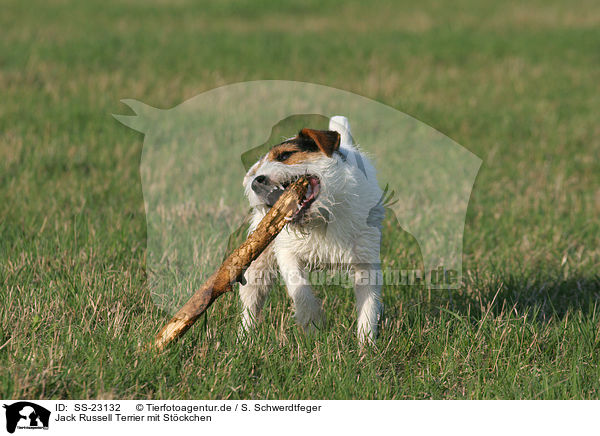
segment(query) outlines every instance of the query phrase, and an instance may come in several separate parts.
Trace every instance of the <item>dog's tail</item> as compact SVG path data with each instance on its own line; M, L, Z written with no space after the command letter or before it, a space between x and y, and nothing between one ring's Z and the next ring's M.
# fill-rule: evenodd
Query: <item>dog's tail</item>
M351 133L349 120L344 116L337 115L330 118L329 126L329 130L335 131L340 134L340 146L353 145L354 143Z

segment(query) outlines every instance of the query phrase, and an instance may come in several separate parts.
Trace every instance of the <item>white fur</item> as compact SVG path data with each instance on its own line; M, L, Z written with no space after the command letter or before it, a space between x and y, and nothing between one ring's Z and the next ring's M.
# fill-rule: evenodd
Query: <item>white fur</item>
M277 265L286 285L287 291L293 302L297 322L306 330L322 327L324 319L320 300L315 297L307 277L307 269L314 266L334 264L354 272L356 305L358 318L358 336L361 344L375 339L381 308L381 284L372 279L376 275L380 276L380 222L383 216L383 210L379 201L383 193L378 185L374 168L366 156L353 145L348 121L344 116L331 117L329 129L341 133L340 152L328 157L323 153L316 158L300 164L290 165L261 159L250 169L243 182L246 194L253 209L250 230L253 231L268 210L251 188L251 181L259 175L266 175L276 182L283 182L293 176L308 174L319 176L321 184L320 194L300 222L291 223L280 233L269 247L250 267L245 275L247 283L239 288L243 307L242 326L249 331L259 315L266 296L274 279ZM372 218L367 222L370 212Z

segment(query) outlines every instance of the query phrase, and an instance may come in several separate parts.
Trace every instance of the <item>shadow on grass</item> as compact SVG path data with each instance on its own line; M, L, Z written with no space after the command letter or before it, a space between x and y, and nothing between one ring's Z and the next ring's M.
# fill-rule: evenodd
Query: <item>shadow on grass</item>
M477 308L479 316L483 315L484 311L497 315L508 310L512 310L519 314L529 314L539 321L546 321L557 318L562 319L569 313L578 312L587 315L596 311L600 297L600 276L575 275L568 277L559 277L559 273L554 275L540 273L534 276L529 276L512 274L505 276L500 276L485 280L476 280L470 286L475 289L479 286L483 287L483 292L473 294L461 299L455 298L457 309L466 310L466 306ZM471 315L477 316L477 312L471 311Z
M522 276L511 274L506 276L499 275L490 277L467 279L465 286L459 290L428 290L423 287L397 287L385 290L386 317L393 318L400 315L400 311L411 311L411 307L419 306L419 312L437 316L442 311L449 312L472 323L478 323L485 319L501 317L509 313L519 317L524 316L533 321L544 323L566 319L570 315L579 312L585 317L592 316L600 310L600 275L575 275L567 278L553 277L549 274L533 276Z

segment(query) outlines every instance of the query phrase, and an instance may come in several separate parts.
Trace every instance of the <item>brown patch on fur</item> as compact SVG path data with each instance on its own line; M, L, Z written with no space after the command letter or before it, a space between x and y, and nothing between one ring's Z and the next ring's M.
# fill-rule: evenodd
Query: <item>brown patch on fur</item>
M320 153L316 152L299 152L292 154L288 159L281 163L284 163L288 165L292 165L301 163L306 162L312 159L317 158Z
M340 136L338 132L332 131L326 131L303 128L297 136L273 147L265 157L269 160L284 163L290 165L301 163L317 157L322 153L330 158L335 151L339 150L340 140Z
M324 153L329 157L331 157L335 151L339 150L340 142L340 134L335 131L314 130L314 129L303 128L298 136L308 137L313 140L320 150Z
M279 162L289 165L299 164L318 157L321 152L316 149L308 149L293 140L288 141L273 147L267 155L267 160Z

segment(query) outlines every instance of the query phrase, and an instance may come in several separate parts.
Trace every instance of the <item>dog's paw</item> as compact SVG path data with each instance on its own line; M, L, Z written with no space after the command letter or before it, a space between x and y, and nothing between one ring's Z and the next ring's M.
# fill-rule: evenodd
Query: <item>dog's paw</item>
M295 311L295 317L297 322L303 329L307 333L314 333L323 329L325 325L325 317L321 301L315 298L308 304L304 304L300 307L296 306Z
M323 311L321 310L318 315L315 315L313 319L312 319L306 324L302 326L305 333L310 334L311 335L323 330L325 326L325 316Z

